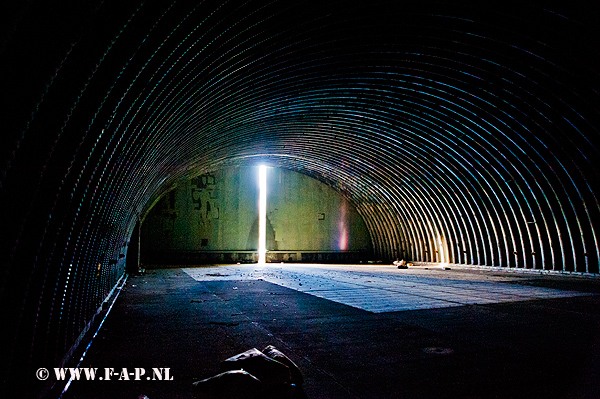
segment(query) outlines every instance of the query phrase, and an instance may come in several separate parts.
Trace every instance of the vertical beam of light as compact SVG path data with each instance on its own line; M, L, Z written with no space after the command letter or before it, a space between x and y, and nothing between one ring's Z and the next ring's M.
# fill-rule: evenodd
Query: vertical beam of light
M260 264L265 264L266 260L266 223L267 183L267 167L264 165L260 165L259 168L259 234L258 253L259 257L258 262Z

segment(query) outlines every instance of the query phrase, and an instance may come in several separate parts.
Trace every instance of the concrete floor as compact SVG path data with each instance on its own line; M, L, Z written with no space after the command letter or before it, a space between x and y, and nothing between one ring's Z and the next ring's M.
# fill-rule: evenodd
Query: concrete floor
M144 369L169 368L173 381L74 381L63 398L137 398L141 393L151 398L193 398L191 382L217 374L221 360L254 347L261 349L270 344L275 345L297 363L304 375L303 398L591 398L600 397L600 281L595 278L555 276L461 268L413 268L398 271L394 266L370 265L323 265L272 264L160 269L130 277L84 359L80 367Z

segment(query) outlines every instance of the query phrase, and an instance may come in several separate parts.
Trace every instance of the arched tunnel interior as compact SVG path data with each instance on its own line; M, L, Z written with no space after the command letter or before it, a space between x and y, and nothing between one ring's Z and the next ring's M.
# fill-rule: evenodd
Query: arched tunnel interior
M402 258L424 267L439 265L596 279L600 272L600 150L600 99L599 6L593 2L371 1L141 1L94 0L45 2L33 0L2 7L0 30L1 155L0 174L1 278L2 382L27 379L40 367L56 367L69 359L110 295L139 262L140 221L174 190L199 178L264 165L306 179L331 191L357 215L367 239L356 262L387 264ZM238 197L253 205L256 199L241 191Z

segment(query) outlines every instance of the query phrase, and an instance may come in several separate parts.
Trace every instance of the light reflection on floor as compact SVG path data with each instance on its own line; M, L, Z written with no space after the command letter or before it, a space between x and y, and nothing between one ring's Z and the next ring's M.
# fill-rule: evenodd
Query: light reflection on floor
M474 304L482 304L591 295L587 293L534 286L513 284L524 277L508 273L476 272L466 269L422 268L398 269L394 266L382 265L337 265L315 264L251 264L249 265L223 265L207 267L183 268L182 270L197 281L226 280L262 280L319 297L375 313L450 307Z

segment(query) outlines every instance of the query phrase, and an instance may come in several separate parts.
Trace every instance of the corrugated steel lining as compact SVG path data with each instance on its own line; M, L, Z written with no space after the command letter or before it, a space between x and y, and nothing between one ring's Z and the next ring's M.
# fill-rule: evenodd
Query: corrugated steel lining
M598 97L572 75L587 69L548 50L549 44L536 42L536 33L522 15L508 15L500 22L490 17L494 11L442 7L442 15L417 6L391 19L368 8L340 11L339 7L319 6L328 13L306 11L302 4L286 8L273 5L257 10L250 3L206 19L201 6L176 25L162 26L162 20L148 36L136 51L144 54L130 73L130 86L105 129L122 142L114 146L132 173L123 174L124 164L115 164L113 186L131 190L117 197L139 211L160 188L159 181L173 179L191 169L207 169L234 164L244 165L268 159L271 164L303 172L329 183L349 197L368 221L378 256L385 258L405 257L418 260L556 270L598 272L598 247L593 218L598 214L592 179L597 167L592 159L597 108L581 103L583 96ZM282 23L301 10L308 19L293 25ZM132 207L120 207L120 220L131 220ZM535 9L549 22L556 17ZM464 19L464 14L480 16L480 20ZM170 9L163 16L172 18Z
M0 291L17 322L11 334L32 347L28 354L59 342L46 356L63 353L122 273L128 239L139 215L179 178L194 173L261 162L310 175L341 191L360 211L373 238L375 252L379 258L598 273L600 212L598 200L599 59L596 49L598 6L552 8L510 2L482 7L478 2L420 2L410 5L393 2L248 1L244 2L148 2L138 5L107 1L73 8L40 4L38 9L25 10L11 37L3 42L3 95L14 111L3 113L2 221L7 237L2 243L4 270Z

